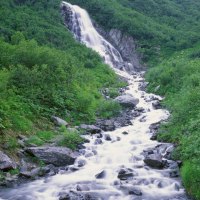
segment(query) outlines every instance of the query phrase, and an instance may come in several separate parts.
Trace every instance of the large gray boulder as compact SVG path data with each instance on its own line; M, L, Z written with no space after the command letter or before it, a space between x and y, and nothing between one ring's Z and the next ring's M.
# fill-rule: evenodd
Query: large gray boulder
M56 126L68 126L68 123L64 120L58 117L54 116L52 116L51 119L54 123Z
M71 150L67 148L63 147L30 147L32 148L27 148L26 151L44 162L44 163L49 164L53 164L53 165L58 167L63 166L74 164L75 160L78 156L78 153Z
M98 127L94 125L91 125L81 124L79 128L82 129L83 129L92 134L101 133L101 129Z
M120 104L125 107L133 108L139 103L139 99L138 99L134 97L130 94L124 94L126 95L117 96L119 97L115 98L115 102L116 101Z
M164 168L165 164L163 160L162 161L162 156L159 154L149 154L151 155L147 155L144 160L145 163L149 166L156 169L160 169Z
M0 170L7 171L7 170L16 169L17 166L15 162L11 160L12 159L7 156L7 155L0 151Z

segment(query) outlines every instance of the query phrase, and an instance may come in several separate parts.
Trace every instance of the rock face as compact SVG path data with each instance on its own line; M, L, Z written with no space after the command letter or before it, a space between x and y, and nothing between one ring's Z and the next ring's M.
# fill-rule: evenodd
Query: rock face
M136 98L129 94L124 94L126 95L119 96L116 98L114 99L123 106L126 107L133 108L139 103L139 99Z
M121 31L116 29L112 29L109 31L104 31L100 26L95 23L94 22L95 27L100 34L104 36L120 53L125 63L124 67L126 70L127 71L131 73L131 72L140 71L144 69L140 62L142 56L137 52L137 44L135 40L132 37L122 33Z
M7 155L0 151L0 170L7 171L7 170L16 169L16 163L11 160Z
M33 148L28 148L26 151L31 154L33 155L44 162L44 163L48 164L52 164L58 167L63 166L74 164L76 157L77 159L78 153L74 152L71 150L67 148L61 147L31 147Z

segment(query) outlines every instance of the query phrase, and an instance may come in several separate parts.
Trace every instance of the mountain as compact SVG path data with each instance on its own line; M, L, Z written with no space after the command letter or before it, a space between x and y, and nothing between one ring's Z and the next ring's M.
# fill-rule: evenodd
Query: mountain
M121 109L119 105L110 101L105 101L100 92L109 87L110 96L118 95L118 88L125 85L102 60L96 53L75 41L71 33L66 29L60 10L60 0L9 0L0 2L0 55L0 86L1 90L0 97L0 125L1 149L7 145L7 151L13 154L18 147L17 136L22 133L32 137L31 142L41 143L45 141L39 137L42 131L54 136L55 134L50 118L53 115L62 117L69 123L74 125L94 122L96 118L101 117L108 118L119 113ZM200 139L199 135L200 129L200 42L200 0L194 0L75 0L69 0L70 3L79 5L87 10L97 25L106 32L116 29L133 38L136 44L138 54L142 57L141 62L147 69L146 78L149 83L148 90L164 96L163 106L171 111L171 119L161 127L158 139L162 141L175 143L177 147L173 155L174 159L178 159L182 161L181 173L187 192L196 199L200 199Z

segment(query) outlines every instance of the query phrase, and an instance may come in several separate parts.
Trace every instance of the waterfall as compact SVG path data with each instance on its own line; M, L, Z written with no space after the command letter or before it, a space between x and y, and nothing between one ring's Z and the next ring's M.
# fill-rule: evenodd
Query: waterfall
M79 41L86 45L87 47L92 49L98 53L104 59L105 63L109 65L114 68L124 69L123 68L123 60L120 54L117 49L116 49L98 33L94 27L87 11L75 5L72 5L66 2L63 2L61 6L69 8L71 12L70 19L70 25L69 27L75 38Z
M149 167L144 161L144 151L152 155L157 154L165 156L171 147L171 144L164 144L150 140L151 134L150 129L151 126L168 119L169 115L168 111L161 109L155 109L152 103L163 98L152 94L148 94L140 89L141 83L144 82L143 73L136 73L132 76L123 70L123 59L118 51L96 31L87 12L78 6L63 2L62 5L70 14L70 21L67 25L74 35L76 39L95 51L120 75L129 79L129 85L126 93L139 99L139 103L133 113L140 111L139 115L135 117L131 120L132 124L109 132L103 132L102 135L85 136L90 142L86 144L75 164L68 167L67 171L61 169L58 174L51 177L41 179L22 185L18 187L0 191L0 197L4 200L62 200L66 199L75 200L87 199L102 200L187 200L185 193L180 180L177 176L170 176L177 168L177 163L166 158L161 161L169 164L162 170ZM78 161L84 161L85 165L77 168ZM102 143L96 144L100 136ZM110 140L106 139L108 133ZM148 151L149 148L154 150Z

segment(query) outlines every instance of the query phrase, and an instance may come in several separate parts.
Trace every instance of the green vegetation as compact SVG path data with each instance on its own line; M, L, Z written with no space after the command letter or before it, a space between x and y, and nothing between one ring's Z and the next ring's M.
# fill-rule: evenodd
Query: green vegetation
M16 137L19 132L30 136L29 143L41 145L54 139L57 133L53 132L52 125L49 121L51 115L56 115L65 119L72 125L82 123L91 123L98 117L108 118L119 113L121 109L119 105L111 101L106 101L99 92L105 88L109 88L109 96L114 98L117 94L117 88L123 85L109 68L103 64L101 59L96 53L77 43L63 25L63 21L59 11L60 0L8 0L0 2L0 90L0 134L1 144L5 144L11 150L18 148ZM198 43L200 39L200 0L100 0L69 0L69 2L79 5L87 9L95 21L106 30L113 28L119 29L124 33L131 35L137 41L138 51L143 54L143 62L151 67L146 77L150 83L148 90L152 91L160 85L158 93L166 97L163 103L172 113L169 123L163 125L160 131L159 140L177 143L177 149L173 156L183 161L181 172L184 184L188 192L196 199L200 199L199 187L200 183L200 141L199 137L200 127L200 47ZM57 143L73 148L82 141L77 132L70 132L64 129L60 134L62 139Z
M151 82L149 88L152 92L156 86L160 85L158 93L167 97L163 103L171 111L172 115L170 121L161 128L159 138L160 140L169 141L177 144L178 146L174 155L175 158L185 161L182 170L183 181L188 192L198 199L200 198L200 194L198 189L200 182L200 140L199 136L200 128L200 60L197 53L200 51L200 45L196 46L196 47L176 53L169 59L165 59L162 63L155 67L150 69L147 78Z
M0 146L6 144L6 148L14 153L19 146L17 139L17 134L23 134L30 137L27 142L38 145L42 145L54 138L56 134L53 130L53 126L50 122L50 117L53 115L59 116L68 121L70 125L76 125L82 123L90 123L94 122L96 118L106 116L106 110L99 109L99 105L106 104L109 110L109 118L111 115L111 109L114 109L110 103L106 103L101 93L102 88L110 88L114 90L124 85L110 68L104 64L101 58L93 51L75 41L72 35L65 27L60 11L60 0L54 0L49 1L45 0L36 1L9 0L0 2L0 81ZM75 135L75 141L72 137L72 143L77 141ZM74 148L73 143L68 146ZM115 110L113 114L117 114Z
M77 145L81 144L84 140L80 135L78 131L76 130L72 130L66 129L65 126L62 130L60 138L57 143L59 147L60 146L63 146L68 147L73 150L75 150L77 147Z

